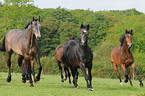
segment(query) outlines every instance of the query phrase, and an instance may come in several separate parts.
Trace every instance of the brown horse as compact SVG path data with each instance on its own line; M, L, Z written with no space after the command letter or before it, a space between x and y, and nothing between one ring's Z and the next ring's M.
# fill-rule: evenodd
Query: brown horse
M17 55L17 59L19 60L22 59L22 65L23 69L26 73L26 77L25 75L27 82L29 82L29 79L28 74L25 67L26 67L24 57L23 57L19 55ZM31 69L34 81L36 84L35 74L34 67L34 63L33 56L31 56L30 59Z
M62 57L63 55L63 45L59 45L55 50L55 59L59 67L59 68L61 75L61 80L63 83L65 79L66 80L68 75L69 79L69 83L71 83L70 76L70 74L68 66L65 64L64 65L65 77L63 77L62 66L61 68L61 63L63 63ZM68 38L68 40L69 40L69 39Z
M130 68L131 65L132 67L135 71L135 72L138 76L140 84L140 86L144 86L143 85L142 81L139 75L139 73L136 68L134 61L133 55L130 49L132 44L133 30L129 30L129 31L126 30L124 38L122 38L123 40L123 44L122 46L116 47L112 50L111 57L111 62L114 68L114 69L117 73L117 75L120 81L120 84L123 85L120 75L118 71L118 70L117 66L121 66L121 67L123 70L125 74L125 81L123 82L127 83L128 81L129 78L130 84L132 86L131 78L130 73L131 73Z

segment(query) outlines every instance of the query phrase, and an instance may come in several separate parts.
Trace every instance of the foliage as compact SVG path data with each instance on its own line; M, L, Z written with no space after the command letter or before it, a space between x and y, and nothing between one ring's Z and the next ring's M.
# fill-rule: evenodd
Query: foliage
M93 76L100 77L115 78L117 77L115 71L114 71L110 61L110 56L111 50L115 47L120 45L119 38L124 33L126 29L133 29L133 45L132 50L137 68L139 71L142 77L144 77L145 71L145 64L144 59L145 45L144 41L145 41L144 35L145 35L144 29L145 31L145 15L135 9L119 10L102 11L98 11L94 12L88 9L88 10L79 9L73 10L67 10L69 9L59 7L55 9L50 8L44 9L40 9L29 2L34 2L34 0L5 0L5 3L3 4L0 2L0 39L0 46L3 39L9 30L14 29L18 29L22 30L27 22L32 19L32 17L38 18L40 15L42 19L41 23L41 30L42 40L38 41L40 48L41 62L43 66L43 72L50 74L60 74L54 57L54 51L57 46L63 44L67 41L67 37L72 38L79 39L80 33L80 27L81 23L90 25L88 45L92 50L94 55L92 72ZM6 58L6 53L0 53L1 58L0 67L0 71L5 72L7 71ZM12 56L12 72L20 72L19 67L18 69L16 54ZM35 64L35 70L37 70L37 64ZM82 75L81 71L79 75ZM122 74L123 76L123 72L121 70Z

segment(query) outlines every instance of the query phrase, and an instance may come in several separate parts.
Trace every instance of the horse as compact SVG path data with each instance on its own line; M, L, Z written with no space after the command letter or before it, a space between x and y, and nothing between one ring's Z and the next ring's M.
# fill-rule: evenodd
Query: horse
M64 65L65 77L63 77L63 74L61 64L63 62L62 58L63 54L63 45L58 45L60 46L56 47L55 52L55 59L58 65L61 75L61 81L63 82L67 79L67 75L69 78L69 82L71 85L70 74L69 69L67 65L65 63Z
M81 28L80 35L80 40L74 39L76 40L68 40L65 44L63 48L63 62L69 66L71 70L73 78L73 82L75 87L78 88L77 79L77 75L78 73L77 68L81 68L82 71L87 84L87 88L89 91L93 90L92 85L92 77L91 73L92 65L93 56L92 52L87 43L88 39L89 31L88 33L89 28L89 24L84 26L82 23L80 27ZM88 68L88 74L86 73L86 69L84 68Z
M123 70L125 74L125 78L124 82L127 83L129 79L130 83L130 85L133 86L132 82L131 81L131 77L130 72L131 74L130 67L131 65L132 67L135 71L135 72L138 76L140 84L140 86L144 86L143 85L142 81L139 75L139 72L138 72L135 64L134 61L133 55L130 49L132 45L133 31L134 30L126 30L125 32L125 36L121 36L124 37L121 39L124 39L119 41L123 41L123 44L121 44L122 46L115 47L112 51L111 54L111 62L115 71L116 71L118 77L120 81L120 84L123 85L123 82L122 82L120 74L118 70L117 66L121 66L121 67Z
M23 69L26 73L26 77L25 75L27 82L29 82L29 79L28 74L25 67L26 67L24 57L20 57L18 54L17 57L18 61L20 59L22 59L22 65ZM34 66L34 60L32 59L34 59L31 55L30 59L31 69L34 81L36 83L35 75Z
M7 59L8 73L7 82L10 82L11 80L11 70L10 72L11 64L11 56L13 52L14 52L20 56L21 58L18 59L18 63L21 69L22 73L22 82L24 83L26 82L26 78L25 76L26 74L22 67L22 62L23 58L22 58L23 56L26 64L26 70L28 73L30 84L31 87L33 87L33 82L31 76L31 72L30 57L33 56L35 58L38 65L38 73L36 77L36 81L39 81L40 79L41 72L42 68L40 61L40 58L38 52L38 45L37 40L40 40L41 38L41 36L40 32L41 26L39 22L41 21L40 15L38 19L36 19L33 17L31 22L30 22L26 25L24 30L23 31L18 29L13 29L9 31L6 35L3 40L2 45L0 49L0 51L6 51L7 55Z

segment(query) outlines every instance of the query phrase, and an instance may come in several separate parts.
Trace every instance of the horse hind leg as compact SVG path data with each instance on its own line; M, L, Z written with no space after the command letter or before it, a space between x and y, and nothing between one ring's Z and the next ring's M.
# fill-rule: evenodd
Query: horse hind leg
M143 87L143 84L141 79L139 75L139 73L136 68L135 63L134 64L133 62L132 67L135 71L135 72L138 76L140 84L140 87Z
M11 64L11 59L12 51L11 49L8 53L7 51L7 60L8 72L7 82L10 82L11 80L11 70L10 72Z
M25 57L17 55L18 63L19 66L22 72L22 82L25 83L26 83L26 76L25 78L26 72L24 70L23 65L24 67L24 63L22 66L22 62L24 58Z
M64 82L63 74L62 70L61 63L62 62L58 61L57 62L61 75L61 82Z
M118 79L119 77L120 83L122 86L123 84L123 83L121 79L121 77L116 64L112 62L111 62L115 71L116 71L117 75Z

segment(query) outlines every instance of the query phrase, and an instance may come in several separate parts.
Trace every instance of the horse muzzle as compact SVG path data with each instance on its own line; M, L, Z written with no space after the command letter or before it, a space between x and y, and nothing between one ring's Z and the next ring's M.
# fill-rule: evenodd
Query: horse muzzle
M40 40L41 40L41 37L38 37L35 39Z
M132 44L128 44L128 48L131 48L132 46Z

